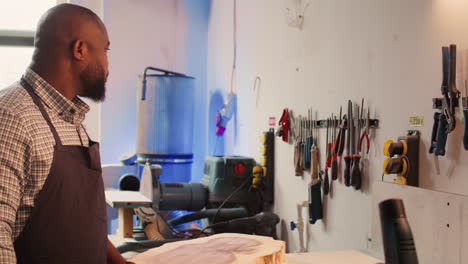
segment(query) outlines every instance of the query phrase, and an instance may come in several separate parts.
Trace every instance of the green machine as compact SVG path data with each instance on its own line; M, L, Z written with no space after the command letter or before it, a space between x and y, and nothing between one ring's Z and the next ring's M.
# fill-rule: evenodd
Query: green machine
M258 203L257 198L257 193L252 188L252 171L256 164L255 160L249 157L235 156L210 156L205 159L204 174L201 183L206 186L208 191L207 204L207 208L216 208L219 206L226 200L224 208L229 208L244 207L252 214L260 210L253 207ZM230 194L233 196L227 199Z

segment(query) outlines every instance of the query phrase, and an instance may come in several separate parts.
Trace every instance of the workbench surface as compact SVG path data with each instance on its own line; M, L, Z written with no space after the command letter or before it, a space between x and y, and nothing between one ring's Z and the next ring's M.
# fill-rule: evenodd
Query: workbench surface
M318 252L300 253L296 253L286 254L286 264L326 264L372 264L383 263L383 261L377 259L369 256L361 252L357 251L335 251L331 252Z

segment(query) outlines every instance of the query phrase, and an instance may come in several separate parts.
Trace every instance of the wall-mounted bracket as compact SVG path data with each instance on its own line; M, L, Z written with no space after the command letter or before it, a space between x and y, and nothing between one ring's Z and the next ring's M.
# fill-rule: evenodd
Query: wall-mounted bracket
M313 122L314 126L320 128L326 128L327 126L328 120L316 120L314 121ZM378 128L379 126L379 120L377 119L369 119L369 127L372 128ZM335 127L339 126L339 120L330 120L330 125L331 127ZM358 120L354 120L361 123L361 127L364 127L366 123L367 119L362 119Z
M444 98L434 98L432 99L433 103L433 109L437 109L442 110L443 104L443 102ZM463 107L468 107L468 97L462 97ZM459 107L459 100L455 98L451 98L451 99L456 107Z

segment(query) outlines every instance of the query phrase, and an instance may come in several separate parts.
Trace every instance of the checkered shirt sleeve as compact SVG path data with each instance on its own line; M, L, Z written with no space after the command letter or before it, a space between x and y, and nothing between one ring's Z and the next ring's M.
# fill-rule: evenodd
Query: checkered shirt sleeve
M16 116L4 109L0 109L0 114L0 207L0 263L4 264L9 263L16 263L16 258L12 242L13 241L13 231L15 226L17 211L19 207L27 178L24 176L29 174L31 155L31 145L30 138L24 128L23 122Z

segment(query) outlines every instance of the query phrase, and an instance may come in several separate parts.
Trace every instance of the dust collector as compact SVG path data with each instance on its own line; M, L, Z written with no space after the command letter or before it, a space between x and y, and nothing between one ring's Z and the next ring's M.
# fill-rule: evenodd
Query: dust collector
M143 164L148 163L161 165L163 169L162 174L160 178L161 182L188 182L191 178L191 166L193 162L192 142L193 138L194 86L195 78L179 73L152 67L147 67L140 78L137 96L137 149L138 163ZM149 74L150 71L155 74Z

